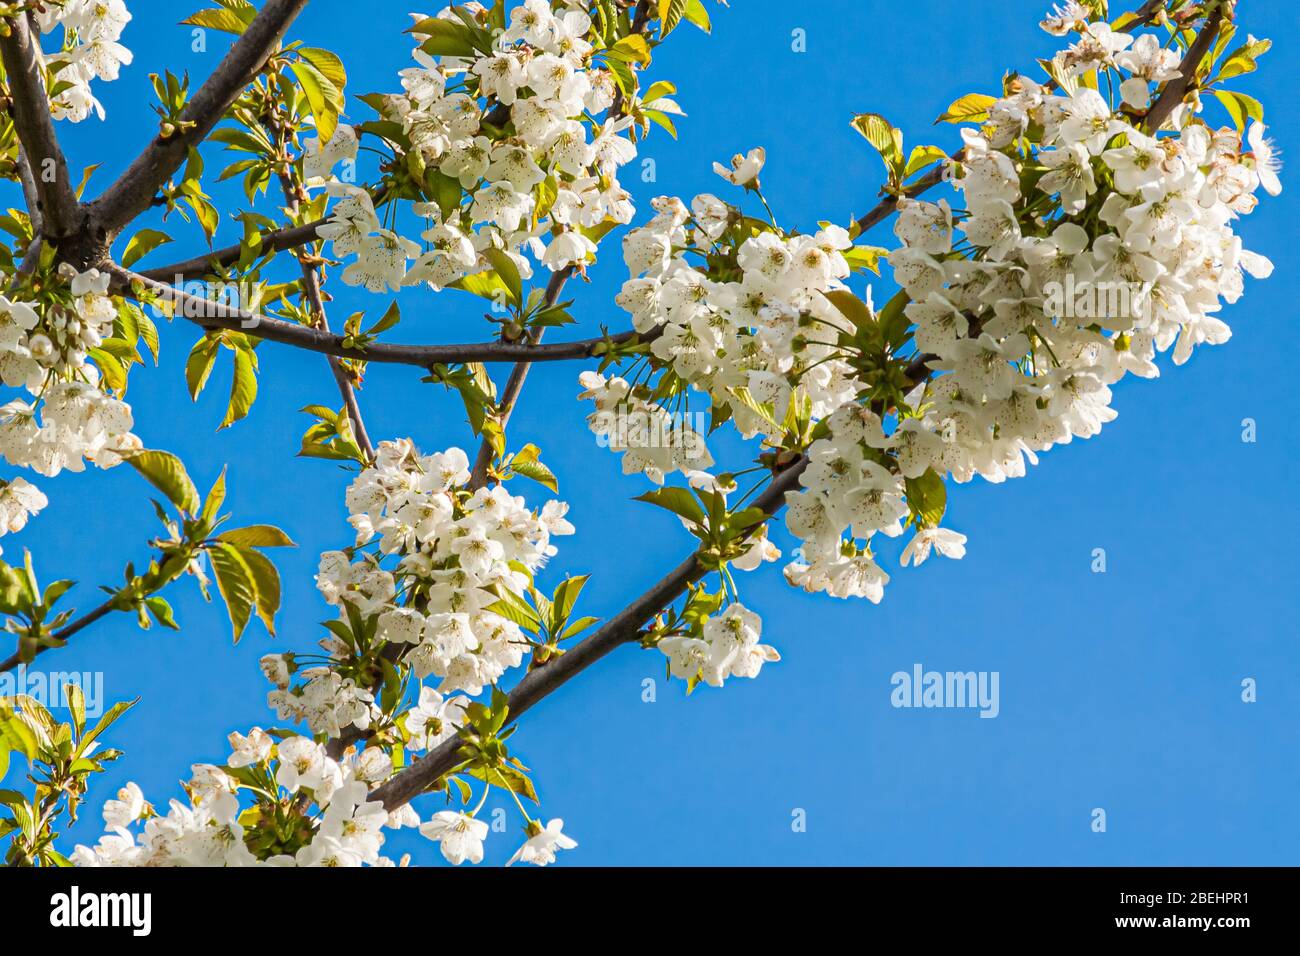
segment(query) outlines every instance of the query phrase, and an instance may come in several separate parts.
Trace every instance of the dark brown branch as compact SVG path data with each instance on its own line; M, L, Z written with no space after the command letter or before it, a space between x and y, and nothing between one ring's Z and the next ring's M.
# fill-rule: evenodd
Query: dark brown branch
M0 54L7 76L12 102L11 113L24 152L27 158L37 196L37 207L28 207L41 222L44 233L53 238L60 238L71 234L81 226L84 217L72 187L66 161L54 130L44 78L39 42L33 35L28 17L24 15L8 19L10 34L0 39Z
M1219 3L1189 47L1180 64L1178 76L1168 81L1162 88L1155 101L1147 112L1144 122L1148 130L1153 133L1159 130L1180 104L1195 82L1196 72L1218 35L1224 16L1224 4Z
M115 290L124 295L133 295L130 282L137 281L158 298L175 306L177 315L203 328L241 331L256 337L318 353L384 364L397 364L428 368L433 365L469 362L506 362L575 360L599 356L607 344L617 345L635 341L651 341L658 336L654 332L643 335L630 331L602 337L537 346L528 342L493 342L440 345L405 345L376 342L364 349L345 346L343 337L337 334L255 313L190 294L109 262L99 267L113 275Z
M511 723L543 699L616 648L636 640L645 625L706 574L706 570L693 553L657 583L587 638L523 677L509 695L509 716ZM373 792L369 799L381 801L389 811L399 807L427 790L432 783L452 770L461 760L458 754L462 741L453 736ZM753 504L772 516L784 505L786 494L795 489L808 460L800 457L776 476Z
M242 91L255 77L278 47L288 28L309 0L267 0L257 16L235 43L213 73L194 94L178 117L185 126L167 138L158 135L91 207L96 221L111 236L149 207L158 191L185 161L189 150L204 140Z
M218 274L221 267L227 267L239 261L244 246L237 244L212 251L207 254L156 268L142 270L140 274L148 278L166 282L174 281L178 276L184 280L199 278L209 275ZM296 248L316 240L318 228L330 220L326 217L307 224L282 229L266 234L262 239L261 251L273 250L279 252Z

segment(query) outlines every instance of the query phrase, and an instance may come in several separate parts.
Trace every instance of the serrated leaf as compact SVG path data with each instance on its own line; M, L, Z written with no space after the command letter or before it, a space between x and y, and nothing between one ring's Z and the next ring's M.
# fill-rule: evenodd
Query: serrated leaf
M238 642L250 619L253 610L257 603L257 590L252 570L237 547L227 543L217 543L207 549L218 588L226 605L233 631L234 641Z
M219 343L217 339L205 337L196 342L187 359L185 370L186 383L192 400L196 400L206 384L214 367L217 354L219 350Z
M696 525L703 526L706 518L704 511L697 499L688 490L678 487L667 487L656 489L636 497L632 500L644 501L665 509Z
M983 122L988 119L988 109L997 102L997 98L986 94L972 93L963 96L954 101L943 114L938 117L935 122L962 123L970 122L975 123Z
M167 452L155 450L144 450L124 459L181 510L191 515L199 513L200 503L198 492L179 458Z
M264 555L250 548L240 548L240 554L250 571L256 592L255 609L270 635L275 637L274 617L279 609L281 601L281 588L279 574L273 563Z
M123 253L121 261L122 266L128 268L145 255L162 245L173 241L169 235L159 230L145 228L138 231L129 241Z
M661 22L660 35L661 39L669 35L680 23L685 16L688 5L687 0L659 0L658 13Z
M244 348L237 348L234 352L234 369L229 402L225 416L218 430L223 429L244 418L248 413L256 398L258 387L256 371L251 351Z
M203 27L233 34L240 37L247 29L248 23L236 13L227 9L209 9L200 11L181 21L182 24Z
M511 463L511 468L515 473L531 479L543 485L552 491L558 493L558 480L548 467L538 460L519 460L517 456Z
M235 545L240 548L257 547L296 547L295 543L279 528L268 525L252 525L246 527L229 530L217 536L217 540Z

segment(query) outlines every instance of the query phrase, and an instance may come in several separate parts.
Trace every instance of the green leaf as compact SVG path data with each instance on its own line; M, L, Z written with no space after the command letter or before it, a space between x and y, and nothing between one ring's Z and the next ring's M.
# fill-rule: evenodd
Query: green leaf
M684 18L706 33L711 33L711 19L701 0L687 0Z
M81 738L78 745L78 755L84 754L92 743L127 711L139 701L138 697L130 701L124 701L113 705L99 720L94 727Z
M258 594L252 571L240 550L236 546L226 543L218 543L207 548L218 588L226 605L233 630L234 641L238 642L250 619Z
M319 48L301 47L296 51L322 74L340 91L346 87L347 76L345 68L340 58L329 50Z
M873 113L864 113L855 116L851 124L880 154L895 179L900 176L904 165L902 149L903 145L902 133L881 115Z
M38 759L40 747L38 738L33 729L15 713L11 712L7 714L0 713L0 741L7 745L10 751L18 752L31 761Z
M129 268L137 261L151 251L162 245L173 241L169 235L158 230L145 228L137 232L129 241L123 253L121 262L122 266Z
M301 60L290 64L289 68L296 79L307 100L311 113L315 117L318 135L322 143L328 141L333 135L337 126L338 116L341 108L337 105L341 96L337 88L326 78L324 74L309 62Z
M153 596L145 599L145 605L159 624L167 628L179 631L181 627L176 623L170 604L163 598L159 596Z
M124 459L181 510L192 515L199 513L200 503L198 492L179 458L167 452L154 450L144 450Z
M426 53L435 56L471 57L476 50L474 33L463 24L437 17L427 17L417 22L409 31L417 35L426 37L421 46Z
M227 9L209 9L200 11L181 21L182 24L203 27L233 34L239 36L244 33L250 21L246 21L236 13Z
M1214 94L1227 109L1239 131L1244 131L1250 119L1263 120L1263 108L1259 101L1245 94L1235 91L1215 90Z
M465 771L476 778L487 783L510 791L535 803L539 802L538 798L532 783L528 776L516 769L510 766L481 768L472 766Z
M63 687L64 698L67 702L76 734L80 735L84 729L86 716L85 707L85 695L79 684L70 682Z
M214 521L226 495L225 480L226 468L224 465L218 477L204 501L200 517L205 521Z
M532 633L536 633L541 625L541 621L534 610L516 594L511 591L503 589L503 597L484 609L509 620Z
M226 413L218 430L223 429L246 417L256 398L258 386L253 354L250 349L236 348L234 352L234 370L229 401Z
M511 462L510 467L515 473L531 479L543 485L552 491L558 493L558 482L556 477L547 466L537 460L522 460L517 456Z
M972 93L963 96L954 101L943 114L938 117L935 122L962 123L980 123L988 119L988 109L997 102L997 98L986 94Z
M855 328L863 328L871 326L875 320L874 316L866 304L849 290L841 289L823 293L826 298L850 321Z
M270 635L275 637L274 617L280 606L281 600L281 588L279 574L273 563L264 555L250 548L242 547L239 551L250 572L256 593L255 609Z
M914 147L910 153L903 172L903 179L908 178L923 168L939 160L948 158L946 152L937 146L925 145Z
M921 477L904 479L908 506L919 527L938 527L946 508L946 487L942 478L932 469L928 469Z
M569 639L598 622L601 618L589 616L584 616L569 624L560 636L561 640Z
M665 487L648 492L633 499L650 503L674 513L694 524L702 527L705 522L705 514L697 499L688 490L678 487Z
M214 367L219 348L219 339L204 336L195 344L186 361L185 374L187 386L192 400L196 400L203 389Z
M672 32L685 16L688 5L687 0L659 0L658 13L661 22L660 35L661 40Z
M231 544L241 548L256 547L296 547L295 543L279 528L268 525L252 525L246 527L230 530L218 535L217 540Z
M489 247L485 254L503 283L508 293L510 301L517 306L522 304L522 281L516 263L505 251Z

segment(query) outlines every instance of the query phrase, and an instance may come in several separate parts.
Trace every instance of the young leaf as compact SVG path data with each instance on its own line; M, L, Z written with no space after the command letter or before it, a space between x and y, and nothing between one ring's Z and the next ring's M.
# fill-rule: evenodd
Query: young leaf
M268 525L252 525L246 527L229 530L219 535L217 540L235 545L240 548L257 547L296 547L295 543L279 528Z
M218 543L208 548L208 552L218 588L226 604L233 631L234 641L238 642L248 623L257 600L258 593L251 568L238 548L228 543Z
M167 452L154 450L144 450L124 459L181 510L192 515L199 513L200 503L198 492L179 458Z

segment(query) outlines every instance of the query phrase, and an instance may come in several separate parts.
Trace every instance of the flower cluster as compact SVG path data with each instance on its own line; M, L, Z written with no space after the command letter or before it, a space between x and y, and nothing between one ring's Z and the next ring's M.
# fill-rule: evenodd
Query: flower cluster
M86 359L112 335L118 308L108 294L109 276L92 269L80 274L65 263L57 268L60 281L43 289L40 302L11 300L0 294L0 378L7 386L24 388L34 399L14 399L0 407L0 455L15 466L27 467L50 477L64 470L81 471L86 459L101 467L111 467L141 446L138 438L130 432L133 423L130 406L100 390L100 371Z
M395 862L379 854L385 840L383 830L418 826L419 816L407 805L389 814L380 803L367 800L371 788L391 774L391 759L381 750L350 751L340 762L329 758L323 746L306 737L288 736L278 741L258 727L246 734L230 734L233 751L227 765L196 764L186 788L188 801L172 800L165 816L157 813L135 783L129 783L103 809L106 833L95 847L78 846L70 858L78 866L392 866ZM241 809L240 791L255 794L257 803L247 810ZM309 816L306 809L313 803L319 812Z
M93 111L102 120L105 111L89 87L93 79L112 81L118 78L120 67L132 63L132 52L118 41L126 25L132 18L123 0L67 0L61 3L46 3L38 6L35 15L42 32L48 34L61 27L61 43L57 52L45 54L45 65L56 78L56 92L50 99L50 109L54 118L80 122Z
M364 469L348 489L346 500L357 541L352 549L322 554L316 585L329 603L367 619L370 635L336 630L322 643L330 656L326 666L302 670L305 685L290 686L295 667L278 658L264 662L264 670L277 686L269 701L285 719L306 720L313 730L338 735L342 727L368 728L380 713L363 681L339 667L377 646L399 645L417 678L440 677L439 693L477 695L521 662L530 644L516 622L492 609L507 595L521 596L531 585L531 576L556 551L551 537L573 533L565 503L551 500L537 513L502 486L467 490L470 474L466 454L458 448L422 456L408 440L380 442L373 466ZM416 714L408 715L407 729L429 747L444 738L428 726L451 727L466 698L447 700L422 695Z
M752 678L758 675L764 663L779 661L781 656L773 647L759 643L762 625L759 616L739 603L732 603L723 613L710 617L704 622L701 637L681 635L666 638L658 642L657 647L667 656L671 675L688 681L699 679L712 686L721 687L728 677Z
M1250 151L1234 129L1211 129L1186 106L1174 111L1168 136L1142 130L1140 121L1073 77L1099 68L1119 75L1122 102L1139 109L1149 104L1149 83L1168 79L1177 63L1148 36L1134 39L1100 24L1076 23L1079 39L1053 61L1059 90L1016 76L979 129L963 129L964 149L956 180L967 208L955 211L945 202L900 201L895 231L903 245L888 258L905 293L914 344L938 376L917 386L889 422L864 405L849 404L829 417L830 434L810 446L802 493L791 496L786 524L804 542L803 559L786 568L791 582L811 590L879 599L888 577L873 561L870 538L877 532L896 536L909 516L919 529L902 560L921 562L934 549L952 558L963 555L965 539L926 516L925 492L947 476L961 483L978 474L994 483L1023 475L1038 453L1077 437L1088 438L1114 417L1111 386L1127 374L1156 377L1155 354L1172 348L1175 364L1186 362L1196 344L1224 342L1231 333L1215 312L1241 295L1243 273L1266 278L1272 264L1243 248L1232 221L1254 208L1256 188L1277 192L1276 161L1258 123L1250 132Z
M344 271L344 281L374 290L426 283L437 290L463 277L491 269L490 254L504 252L524 279L533 275L526 249L552 272L593 259L600 230L631 220L634 210L628 193L618 184L618 170L637 155L628 131L634 122L615 108L623 96L612 70L595 59L614 55L594 47L595 32L590 15L571 4L557 14L547 0L529 0L511 11L508 27L497 32L488 50L437 59L418 47L413 53L417 65L402 71L403 93L382 97L381 112L386 120L400 125L409 144L408 163L447 184L458 196L454 203L417 203L413 211L427 220L423 247L381 224L365 191L335 183L329 187L343 198L321 235L332 240L335 255L357 257ZM327 144L309 143L306 171L319 177L340 160L356 156L356 131L341 125ZM466 29L455 13L446 9L432 22L448 29ZM679 112L672 100L658 95L651 105L659 112ZM433 31L417 16L415 33Z
M854 398L862 387L835 342L844 320L824 293L843 288L851 269L843 253L854 245L846 230L830 224L811 235L788 235L749 218L712 194L695 197L689 209L677 198L660 197L651 203L657 215L624 237L624 256L631 275L616 299L632 316L634 328L648 339L657 366L671 371L668 389L585 373L580 380L585 390L579 398L595 400L597 411L588 420L591 428L617 451L624 451L624 472L644 472L657 482L674 469L689 474L713 464L701 435L684 425L667 430L674 441L656 441L667 413L656 401L694 388L709 395L713 421L732 420L744 438L779 436L789 413L817 420ZM726 180L754 189L765 154L756 150L716 169ZM613 429L611 424L644 423L640 428Z

